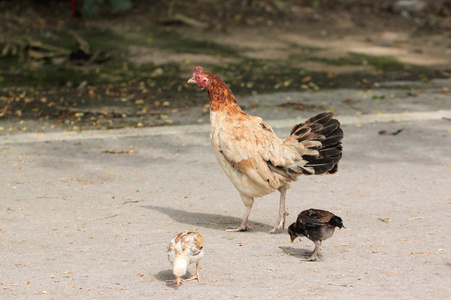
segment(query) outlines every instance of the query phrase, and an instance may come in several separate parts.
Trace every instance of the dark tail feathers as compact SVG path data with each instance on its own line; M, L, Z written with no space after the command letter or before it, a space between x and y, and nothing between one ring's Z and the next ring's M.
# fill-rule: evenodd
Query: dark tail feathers
M333 118L333 113L325 112L308 119L305 123L301 123L294 126L290 134L295 136L298 142L317 141L321 142L321 146L313 146L307 148L318 150L319 154L317 155L304 155L303 159L309 162L303 166L310 169L308 171L300 166L299 166L304 174L308 175L317 174L332 174L338 171L338 163L342 156L342 146L341 141L343 138L343 133L339 121ZM314 172L310 172L313 168Z

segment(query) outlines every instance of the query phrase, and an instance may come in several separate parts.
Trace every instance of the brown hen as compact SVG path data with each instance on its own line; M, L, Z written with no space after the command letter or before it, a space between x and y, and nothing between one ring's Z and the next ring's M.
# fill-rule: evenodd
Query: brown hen
M285 208L285 200L286 192L291 182L295 181L299 175L310 175L331 174L337 171L338 163L342 156L342 149L341 142L343 135L339 122L333 118L333 114L328 112L322 113L294 126L288 138L284 139L277 137L271 127L262 121L260 117L251 116L242 111L229 87L215 74L198 67L188 83L194 83L208 92L210 103L211 140L214 152L221 167L239 192L242 200L247 209L241 224L237 227L226 231L245 231L249 229L248 220L255 197L261 197L278 190L280 194L279 217L276 225L270 232L276 232L285 227L285 219L288 214Z

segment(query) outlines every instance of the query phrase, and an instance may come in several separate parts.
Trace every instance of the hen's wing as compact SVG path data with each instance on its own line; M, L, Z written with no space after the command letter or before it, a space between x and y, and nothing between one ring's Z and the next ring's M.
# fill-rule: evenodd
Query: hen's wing
M216 145L227 160L231 164L241 172L245 174L255 183L266 189L271 190L277 189L280 183L279 179L291 181L289 175L283 170L298 160L302 160L301 156L294 148L289 145L284 144L284 141L277 137L271 127L262 121L260 117L255 117L243 114L232 115L227 117L227 121L222 123L219 129L219 138Z

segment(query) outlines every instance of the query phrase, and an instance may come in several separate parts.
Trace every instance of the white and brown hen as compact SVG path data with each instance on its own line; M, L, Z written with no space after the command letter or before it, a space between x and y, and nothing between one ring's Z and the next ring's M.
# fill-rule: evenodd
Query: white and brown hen
M315 247L311 255L307 260L314 261L318 260L317 255L323 240L330 238L333 234L336 227L340 228L340 229L344 227L341 218L328 211L316 209L310 209L300 212L295 223L291 224L288 229L292 244L297 236L304 236L314 242Z
M173 266L173 273L177 279L168 281L169 284L173 284L180 286L184 280L182 278L186 273L188 265L194 263L196 264L196 271L195 275L185 280L189 281L196 279L200 282L199 273L199 261L204 255L204 237L197 232L187 231L186 232L180 233L170 242L168 249L168 259Z
M214 152L221 167L239 192L242 200L247 209L241 224L238 227L227 231L245 231L249 229L248 220L255 197L261 197L278 190L280 194L279 217L276 225L270 232L276 232L285 227L285 219L288 214L285 208L285 200L286 192L291 182L296 181L299 175L310 175L331 174L337 171L338 163L342 156L342 149L341 142L343 135L339 122L334 118L332 113L325 112L313 117L302 123L295 125L286 139L277 137L271 127L262 121L260 117L251 116L242 111L229 87L215 74L198 67L188 83L194 83L208 92L210 103L210 110L211 140Z

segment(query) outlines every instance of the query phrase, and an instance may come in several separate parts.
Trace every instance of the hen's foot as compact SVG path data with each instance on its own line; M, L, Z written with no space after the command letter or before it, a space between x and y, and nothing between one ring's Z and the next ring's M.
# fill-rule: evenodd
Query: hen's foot
M279 233L283 232L283 228L278 226L273 228L268 232L271 234Z
M251 226L247 225L241 225L235 228L231 228L225 230L228 232L236 232L247 231L252 229Z
M271 229L269 233L278 233L283 231L285 226L285 220L287 215L288 217L289 213L285 211L279 215L279 218L277 226L272 229Z
M311 256L305 259L303 260L306 261L320 261L318 257L316 256Z

